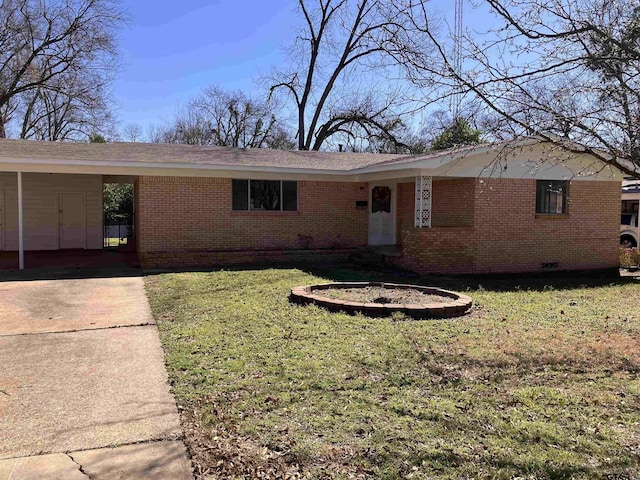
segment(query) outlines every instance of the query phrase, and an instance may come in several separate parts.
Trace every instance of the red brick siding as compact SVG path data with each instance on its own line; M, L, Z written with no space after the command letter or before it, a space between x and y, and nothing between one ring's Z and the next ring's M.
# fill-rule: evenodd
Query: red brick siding
M473 226L474 220L474 197L475 183L474 179L464 178L460 179L435 180L433 184L432 207L432 227L454 227Z
M475 179L467 178L459 179L434 180L433 184L432 205L432 226L437 227L449 227L472 226L474 218L474 199ZM400 183L398 187L397 199L398 207L397 217L398 221L398 231L401 231L400 223L414 225L414 205L415 183Z
M569 186L568 197L568 213L564 215L535 215L536 180L503 179L493 180L478 180L475 223L476 267L479 272L512 272L541 270L541 263L558 263L558 269L590 269L615 267L618 263L620 200L621 182L572 181Z
M173 177L140 177L138 183L138 197L137 214L139 238L138 251L142 265L150 265L152 257L157 259L175 257L171 264L200 263L231 263L237 256L239 261L247 259L237 255L214 255L213 252L236 251L262 251L253 255L253 261L265 256L264 252L291 249L336 249L367 245L367 210L356 210L356 200L367 200L368 192L366 183L350 183L303 181L298 182L298 212L244 212L232 211L232 179Z
M468 205L470 192L474 195L473 220L469 227L438 227L438 216L444 214L440 208L455 204L454 192L460 194L460 185L434 182L433 217L435 227L418 229L413 227L413 184L401 184L398 189L399 223L399 239L403 249L403 257L392 260L396 264L424 273L476 273L541 271L543 263L557 263L559 270L613 268L618 264L617 254L620 205L620 182L572 181L569 188L568 214L559 216L535 215L536 180L515 179L465 179L467 192L463 200Z
M536 271L541 269L542 263L557 263L560 270L616 267L620 208L620 182L575 181L570 184L568 214L559 216L535 215L535 180L507 179L468 179L435 180L433 187L433 228L414 229L414 183L398 184L397 200L398 242L403 246L403 256L389 260L398 265L423 273L479 273ZM299 182L299 212L232 212L231 207L231 180L218 178L140 177L136 185L136 226L139 256L143 266L157 266L297 260L311 258L344 259L350 247L366 245L368 233L368 211L355 209L356 200L368 200L368 187L366 183Z
M155 252L146 253L139 257L144 268L181 267L217 265L226 265L247 263L294 262L342 262L347 261L349 256L353 253L353 249L331 249L303 250L298 249L294 250L269 250L265 251L255 250L233 251L189 251Z
M474 249L468 242L468 237L473 234L473 229L469 227L437 227L429 229L420 229L403 226L401 233L402 257L389 257L387 262L420 273L467 273L474 268Z
M474 250L468 239L473 236L475 179L434 180L432 196L432 228L414 228L414 211L415 183L403 183L398 185L398 240L402 247L403 253L402 257L388 259L395 264L422 273L436 272L441 273L465 273L474 263Z

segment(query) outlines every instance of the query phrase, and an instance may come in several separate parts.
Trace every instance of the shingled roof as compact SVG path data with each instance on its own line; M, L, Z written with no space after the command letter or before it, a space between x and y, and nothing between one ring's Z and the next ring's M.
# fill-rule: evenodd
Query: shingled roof
M0 141L0 160L36 159L45 161L114 162L197 165L206 166L299 168L317 170L347 171L379 164L405 161L410 162L416 160L414 156L364 153L339 153L308 151L290 151L266 149L245 149L222 147L147 143L93 143L51 142L5 139Z
M612 167L604 168L602 162L588 153L579 154L550 143L542 149L545 142L534 138L521 138L494 144L476 145L417 155L274 150L270 149L242 149L222 147L167 144L127 143L100 144L0 139L0 166L7 171L58 173L82 173L112 175L144 175L245 177L249 175L276 175L280 178L334 178L346 181L362 181L370 178L403 178L417 175L486 177L493 176L520 178L571 178L580 177L617 178L621 173L610 171Z

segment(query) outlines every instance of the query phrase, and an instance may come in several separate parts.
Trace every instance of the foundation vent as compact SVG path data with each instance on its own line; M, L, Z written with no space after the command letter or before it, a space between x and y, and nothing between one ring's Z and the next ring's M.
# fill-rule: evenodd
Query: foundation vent
M545 270L556 269L558 268L559 264L558 262L544 262L541 264L541 268Z

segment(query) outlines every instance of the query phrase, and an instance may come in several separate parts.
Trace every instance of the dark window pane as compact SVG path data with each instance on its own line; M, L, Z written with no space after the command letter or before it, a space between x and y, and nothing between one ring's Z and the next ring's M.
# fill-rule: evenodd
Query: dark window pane
M372 198L371 213L382 212L391 213L391 188L384 186L377 186L372 189Z
M536 213L545 213L548 207L545 203L546 199L547 183L543 181L537 181L536 188Z
M297 211L298 207L297 204L298 200L297 193L297 182L293 181L283 181L282 183L283 193L282 191L283 199L283 211Z
M251 196L251 210L280 210L280 181L258 180L251 180L250 184Z
M554 191L552 187L548 190L549 206L548 213L556 213L559 206L558 198Z
M248 180L232 180L232 210L248 210Z
M536 213L563 214L567 212L567 181L554 181L538 180L536 186Z

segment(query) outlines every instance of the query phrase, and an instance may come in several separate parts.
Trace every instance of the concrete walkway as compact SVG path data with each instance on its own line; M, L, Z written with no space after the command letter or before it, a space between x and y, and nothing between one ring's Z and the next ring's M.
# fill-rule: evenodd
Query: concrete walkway
M123 275L100 278L4 281L0 275L0 480L55 479L191 479L190 463L184 446L175 402L169 390L159 338L144 291L143 279L135 271Z

